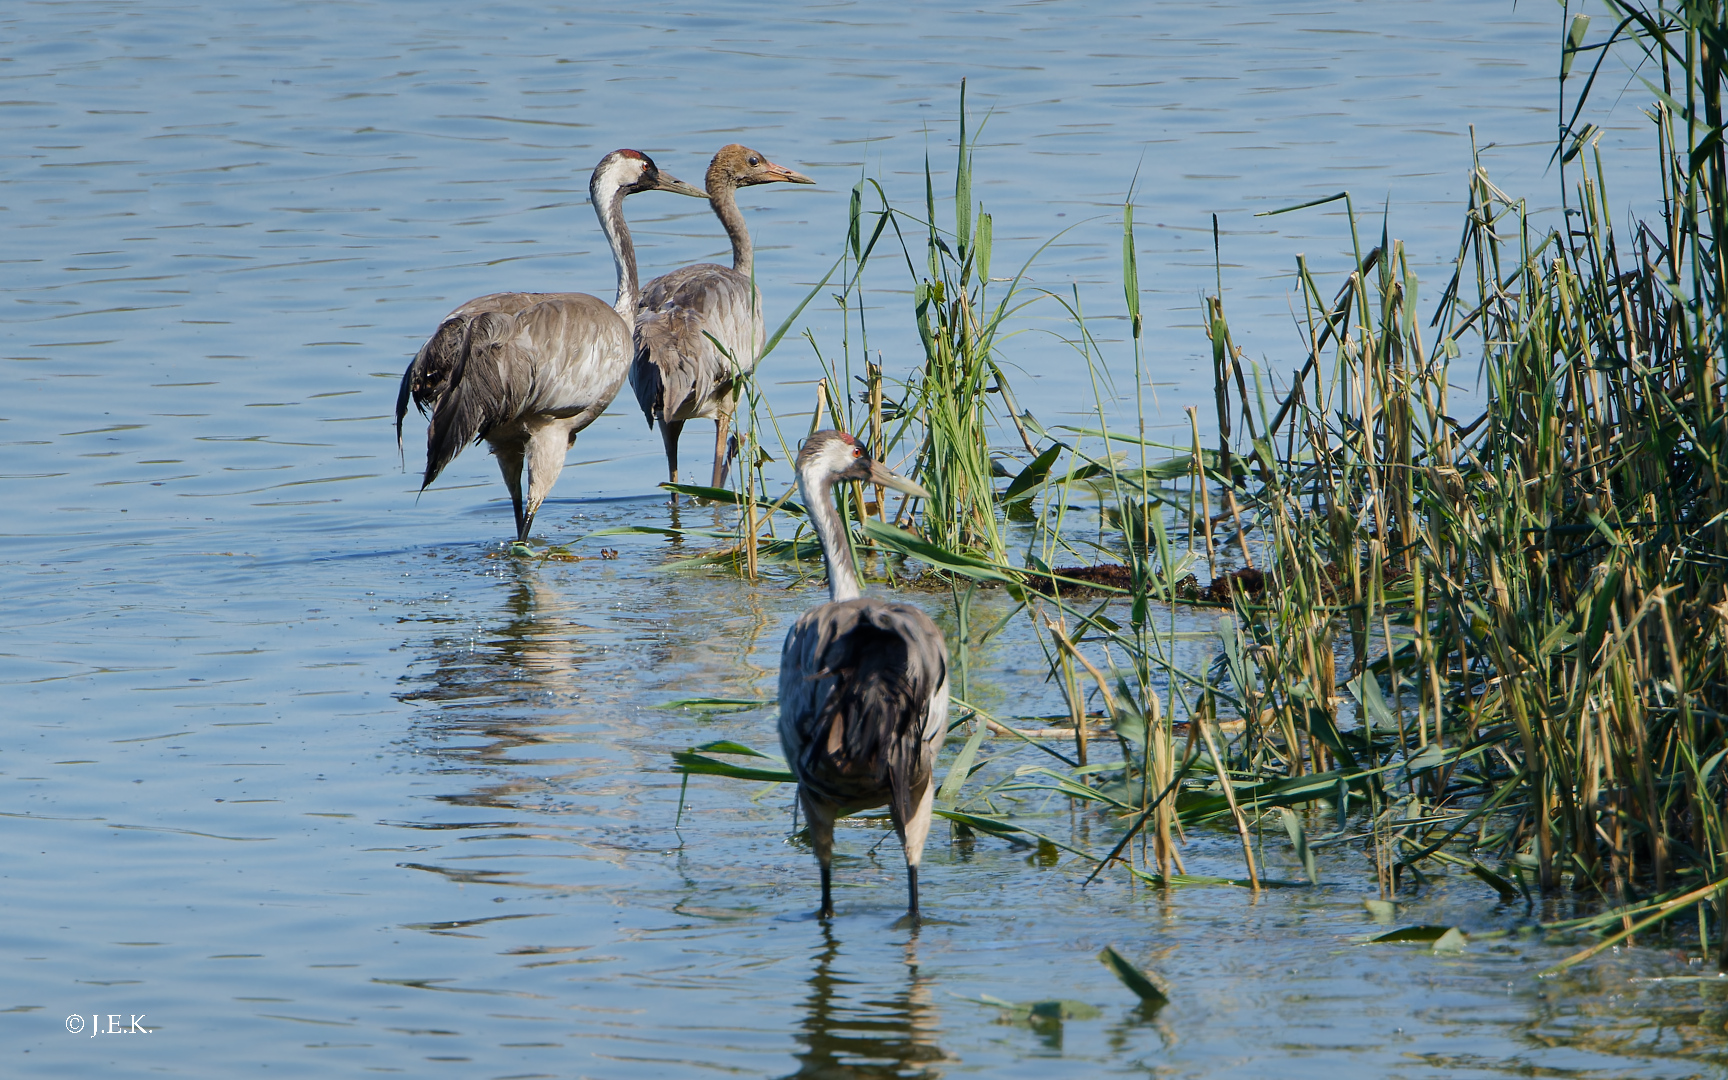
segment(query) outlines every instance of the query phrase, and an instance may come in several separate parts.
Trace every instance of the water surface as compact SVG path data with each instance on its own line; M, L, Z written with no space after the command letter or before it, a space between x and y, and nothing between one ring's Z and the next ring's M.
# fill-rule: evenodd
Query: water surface
M586 200L587 171L605 150L634 145L691 180L718 144L739 139L818 179L816 189L759 189L746 198L770 317L790 309L838 254L849 187L867 175L915 210L928 152L944 194L961 76L983 127L977 193L996 215L999 265L1014 266L1071 224L1031 271L1037 287L1079 292L1120 365L1119 205L1134 183L1159 423L1210 399L1198 297L1215 288L1210 215L1219 214L1226 295L1251 355L1292 367L1286 275L1297 251L1336 274L1349 244L1338 214L1251 215L1346 188L1389 213L1435 293L1455 237L1472 124L1501 185L1550 204L1554 12L1529 4L1335 4L1302 10L1223 4L816 5L752 6L21 4L0 15L0 357L4 730L0 734L0 1000L7 1075L894 1076L1723 1076L1723 993L1713 984L1651 980L1696 972L1683 951L1628 951L1555 983L1530 976L1562 951L1527 929L1551 911L1504 908L1473 878L1439 882L1404 914L1477 932L1464 954L1362 947L1374 875L1358 844L1325 849L1319 889L1148 891L999 840L934 838L924 879L932 922L916 934L893 928L904 900L897 845L869 822L842 830L837 920L816 923L814 860L788 840L789 792L701 779L682 794L668 752L719 737L771 748L771 709L706 716L659 706L678 697L768 695L785 625L820 593L788 571L752 586L718 573L663 571L674 546L648 537L577 542L578 563L501 558L510 513L489 458L469 451L423 496L399 464L389 414L400 369L444 310L497 288L606 288L612 273ZM627 523L666 523L657 441L626 400L583 435L539 529L549 542ZM628 205L646 271L721 254L718 229L699 203L649 194ZM1048 422L1088 415L1093 390L1065 344L1036 331L1014 342L1023 398ZM1035 646L1011 630L974 656L977 700L1007 712L1056 711ZM767 362L768 402L800 431L818 368L795 337ZM882 265L871 334L892 374L912 353L904 280ZM1178 988L1170 1007L1148 1016L1092 957L1107 943L1163 974ZM1101 1016L1033 1027L1013 1022L980 998L1090 1002ZM1184 849L1191 871L1238 873L1233 837L1197 831ZM1109 842L1109 824L1054 805L1049 820L1089 847ZM1610 151L1645 145L1634 102L1606 118ZM141 1015L153 1034L91 1036L92 1017ZM832 350L838 317L819 299L800 323ZM1067 334L1060 318L1032 313L1029 328ZM1031 760L994 745L995 769ZM942 618L943 596L913 595Z

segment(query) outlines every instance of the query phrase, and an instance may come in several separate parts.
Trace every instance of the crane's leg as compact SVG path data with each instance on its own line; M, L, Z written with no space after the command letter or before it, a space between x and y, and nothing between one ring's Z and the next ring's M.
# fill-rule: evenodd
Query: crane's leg
M521 478L524 458L524 446L519 443L491 443L490 447L498 463L505 483L511 495L518 539L525 540L532 521L532 511L528 512L525 519Z
M569 445L573 441L566 422L556 422L537 429L529 437L526 449L526 511L519 511L519 541L526 543L537 511L549 494L562 470Z
M713 476L711 486L719 488L726 484L731 453L727 438L732 414L723 410L716 417L716 434Z
M895 822L902 838L908 872L909 916L917 917L919 913L918 871L933 815L934 784L927 780L910 819L905 822Z
M660 423L662 436L668 467L669 482L677 484L678 441L684 426L684 421L670 421L662 419ZM672 502L677 503L677 493L672 493Z
M824 919L833 917L833 907L831 893L831 870L833 843L834 809L816 802L800 787L800 799L806 817L808 836L819 863L821 884L821 905L817 916Z

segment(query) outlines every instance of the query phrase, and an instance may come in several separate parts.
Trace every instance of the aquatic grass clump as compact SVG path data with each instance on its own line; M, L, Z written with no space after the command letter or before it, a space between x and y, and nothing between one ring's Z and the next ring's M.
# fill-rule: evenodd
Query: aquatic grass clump
M1026 265L993 300L990 295L994 219L971 196L976 132L968 134L964 85L962 81L952 229L939 227L933 173L926 159L923 217L896 211L879 185L870 184L881 202L868 244L862 247L864 181L854 189L847 243L855 261L838 301L849 317L843 357L852 357L850 314L857 307L858 352L868 353L862 301L863 271L876 243L891 226L912 283L914 322L924 354L920 365L886 390L881 366L867 365L864 396L873 451L880 455L910 455L912 472L935 485L921 515L922 535L940 547L1006 562L1007 550L994 483L992 441L1004 418L1014 423L1014 398L996 354L1009 318L1033 300L1020 288ZM830 373L831 385L845 386L852 378L849 368ZM854 421L851 402L844 413L835 411L836 421ZM896 394L884 416L884 394L891 388ZM908 235L922 236L918 253ZM995 409L991 394L1007 408Z
M1500 858L1544 892L1564 887L1626 906L1649 894L1669 917L1723 893L1728 694L1728 552L1724 547L1724 299L1720 121L1695 122L1720 94L1721 68L1695 62L1722 18L1621 7L1629 30L1691 104L1663 92L1651 114L1660 136L1662 220L1614 229L1595 147L1574 137L1561 143L1567 163L1588 150L1594 165L1572 188L1566 232L1545 231L1476 164L1456 270L1430 319L1419 320L1416 279L1400 246L1382 235L1331 303L1298 260L1311 347L1261 435L1246 449L1254 479L1241 493L1260 521L1277 588L1237 604L1238 624L1254 640L1252 681L1263 703L1237 748L1249 773L1334 771L1352 789L1382 761L1402 762L1399 784L1367 783L1361 790L1392 853L1381 874L1388 890L1427 859ZM1467 346L1479 352L1487 409L1469 424L1454 419L1447 401L1448 373ZM1348 677L1337 677L1331 627L1348 635ZM1576 20L1568 30L1568 64L1583 34ZM1219 370L1220 401L1232 382Z
M1604 43L1584 45L1587 22L1570 21L1562 50L1562 92L1580 55L1630 43L1656 71L1659 215L1618 228L1610 218L1599 152L1580 120L1593 71L1557 146L1567 197L1562 229L1543 223L1473 163L1455 271L1429 306L1408 255L1386 228L1366 251L1347 192L1277 213L1345 203L1352 261L1334 288L1301 256L1294 277L1308 347L1277 375L1249 363L1232 341L1222 291L1206 300L1218 446L1205 448L1194 409L1189 447L1153 444L1137 389L1134 433L1110 430L1109 367L1075 297L1052 297L1072 318L1072 345L1099 385L1097 427L1049 429L1015 402L996 355L1012 316L1039 296L1014 284L988 304L989 226L971 232L971 145L961 136L954 230L937 230L930 178L921 221L882 204L866 244L858 188L842 303L851 313L870 251L893 228L915 283L913 312L926 355L903 379L870 368L860 402L828 398L836 421L865 404L882 453L900 451L935 497L916 519L855 500L856 545L909 557L952 584L962 744L940 789L939 808L956 826L1076 853L1094 877L1114 866L1155 885L1293 886L1265 872L1267 836L1283 836L1310 886L1316 847L1351 844L1382 899L1420 888L1446 866L1478 879L1492 903L1572 897L1571 911L1545 907L1555 930L1603 936L1568 962L1692 911L1700 945L1721 942L1728 871L1728 356L1728 177L1720 103L1728 23L1716 4L1651 9L1616 3L1623 20ZM1051 719L989 716L965 688L969 650L1025 613L1019 630L1041 646L1073 746L1050 741ZM1243 852L1242 878L1188 874L1184 831L1215 824L1234 831ZM1064 839L1029 808L1056 799L1120 824L1107 849ZM1131 205L1125 208L1123 275L1137 388L1144 383ZM968 622L976 588L1002 588L1015 607L981 635ZM1474 365L1487 391L1480 415L1456 417L1451 381ZM1196 648L1192 604L1218 607L1210 664L1183 660ZM991 736L1020 738L1040 755L973 766ZM912 258L900 222L924 229L922 260ZM1023 556L1009 557L1008 535L1031 538Z

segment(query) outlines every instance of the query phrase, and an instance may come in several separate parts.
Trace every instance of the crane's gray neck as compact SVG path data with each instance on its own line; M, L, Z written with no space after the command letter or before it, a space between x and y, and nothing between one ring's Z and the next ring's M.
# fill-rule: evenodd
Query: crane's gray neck
M719 190L709 190L712 208L722 224L731 242L733 255L733 269L748 278L753 275L753 246L743 216L736 203L734 186L728 184L712 185Z
M798 473L800 493L820 541L829 581L830 601L836 603L858 598L863 594L853 566L844 524L837 511L832 493L833 483L819 468Z
M613 253L617 276L615 309L628 325L634 325L639 292L637 264L632 239L623 215L623 202L626 192L621 186L605 194L603 198L594 200L595 210Z

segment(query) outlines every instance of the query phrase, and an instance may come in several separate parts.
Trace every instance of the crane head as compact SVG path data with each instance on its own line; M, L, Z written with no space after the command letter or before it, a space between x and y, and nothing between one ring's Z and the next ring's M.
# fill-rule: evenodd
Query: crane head
M837 429L815 432L805 442L797 458L796 469L801 477L807 477L830 484L843 481L864 482L901 491L919 498L931 499L929 492L911 480L893 472L880 462L874 460L866 448L850 435Z
M704 199L708 197L706 192L659 169L649 156L633 149L620 149L607 154L594 169L590 184L591 197L597 206L606 202L605 193L619 191L626 195L644 191L662 190Z
M773 163L760 153L738 144L730 144L717 152L708 169L707 184L710 191L716 190L717 183L733 188L778 182L802 184L815 184L814 180L804 175Z

